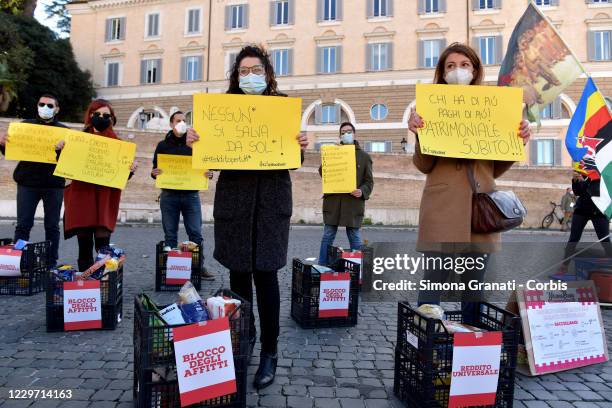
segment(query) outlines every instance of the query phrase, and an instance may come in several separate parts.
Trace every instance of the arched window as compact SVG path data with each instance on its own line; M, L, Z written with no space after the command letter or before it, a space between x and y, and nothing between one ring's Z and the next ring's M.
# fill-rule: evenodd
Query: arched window
M371 107L370 111L370 115L373 120L383 120L387 117L388 113L388 109L386 105L384 104L375 104Z

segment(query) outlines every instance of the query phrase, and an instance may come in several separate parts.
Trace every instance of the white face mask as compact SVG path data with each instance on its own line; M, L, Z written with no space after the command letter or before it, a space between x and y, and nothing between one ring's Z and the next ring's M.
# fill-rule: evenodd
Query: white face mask
M187 124L184 122L186 121L180 121L180 122L176 124L174 128L178 134L182 136L183 135L187 132Z
M455 70L451 71L446 74L444 79L448 84L467 85L471 83L473 79L472 71L464 68L456 68Z
M352 132L348 132L341 135L341 143L347 145L353 144L354 140L354 136Z
M40 107L38 107L38 114L41 119L46 120L52 119L55 115L55 110L51 108L50 108L45 105L46 106Z

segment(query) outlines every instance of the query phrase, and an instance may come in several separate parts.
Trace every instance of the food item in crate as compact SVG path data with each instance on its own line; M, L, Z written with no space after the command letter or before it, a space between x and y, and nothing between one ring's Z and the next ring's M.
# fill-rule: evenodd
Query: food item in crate
M106 260L105 264L104 273L117 271L119 268L119 260L116 258L111 258L107 260Z
M208 311L197 291L191 282L188 281L184 284L179 292L179 300L180 298L179 307L183 313L183 317L186 323L194 323L209 320Z
M215 296L207 299L206 304L211 319L217 319L223 317L230 316L235 310L239 308L241 303L239 300L230 298L225 296Z
M484 330L470 325L464 324L454 321L447 320L443 320L442 323L443 325L449 333L462 333L479 332L483 332Z
M159 314L159 310L156 304L148 295L141 293L139 299L145 311L149 313L148 318L149 318L147 323L142 322L152 329L152 355L159 357L167 357L172 353L171 340L167 335L167 331L162 328L167 326Z
M14 244L14 249L19 250L23 250L29 243L30 242L20 239Z
M185 324L186 323L184 319L180 308L178 304L174 303L159 311L161 318L164 320L166 324L171 325Z
M191 241L185 241L180 244L180 245L179 249L184 252L198 252L199 248L199 246L195 243Z
M423 304L417 308L417 312L418 312L428 318L438 319L443 320L444 318L444 310L441 306L433 304Z

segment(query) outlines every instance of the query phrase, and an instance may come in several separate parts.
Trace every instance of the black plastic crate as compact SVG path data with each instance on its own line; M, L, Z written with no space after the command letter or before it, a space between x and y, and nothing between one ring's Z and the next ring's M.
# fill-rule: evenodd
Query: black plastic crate
M136 407L141 408L169 408L180 407L180 396L176 374L176 367L173 343L169 339L173 328L181 325L166 326L155 313L147 311L144 307L138 296L136 296L134 310L134 380L133 395ZM226 289L221 289L214 296L225 296L242 301L240 307L229 316L231 337L237 386L237 392L229 395L208 400L194 406L241 408L246 406L246 382L249 352L249 325L250 321L249 303L234 293ZM159 376L160 372L165 372L173 379L164 379Z
M156 263L155 286L155 291L170 291L175 292L179 291L183 284L176 285L166 284L166 266L168 253L163 250L164 246L164 241L160 241L156 246ZM201 290L201 274L203 267L203 263L204 259L201 246L199 247L197 252L192 252L192 264L191 277L190 281L198 291Z
M291 316L301 327L307 329L312 328L343 327L356 325L358 316L359 286L359 264L339 258L334 264L332 270L340 272L350 272L349 305L348 317L337 317L319 318L319 311L320 279L320 273L309 264L296 258L293 260L292 277L292 289Z
M20 268L21 270L21 276L11 277L0 277L0 295L14 295L29 296L43 291L45 287L45 275L49 269L50 241L45 241L36 243L30 243L23 249ZM4 239L0 239L0 246L8 245L13 243L13 239L8 238Z
M122 298L119 298L116 304L103 304L101 312L102 318L102 329L107 330L114 330L123 318L123 305ZM47 332L59 332L64 331L64 323L63 306L52 305L52 306L47 305L46 310L46 318Z
M444 408L448 405L452 367L454 335L446 330L440 320L428 318L420 314L406 302L399 302L398 307L398 329L395 360L394 394L409 407L416 406L426 408ZM520 317L488 303L481 302L475 312L471 325L489 331L502 331L502 346L497 396L495 408L509 408L513 407L514 385L520 327ZM445 312L446 319L462 323L462 311ZM418 347L412 345L418 341Z
M362 292L369 292L372 290L373 270L373 248L364 244L359 251L362 253L362 258L360 268L361 278L360 282ZM337 260L341 258L343 252L351 252L346 250L342 250L340 247L332 246L328 246L328 260L331 265L334 265Z
M102 329L115 329L118 322L122 317L123 279L123 264L116 271L110 272L106 275L107 279L100 280L100 287L102 310ZM46 294L46 300L47 332L64 331L63 302L63 285L64 281L60 280L52 273L48 271L47 275Z

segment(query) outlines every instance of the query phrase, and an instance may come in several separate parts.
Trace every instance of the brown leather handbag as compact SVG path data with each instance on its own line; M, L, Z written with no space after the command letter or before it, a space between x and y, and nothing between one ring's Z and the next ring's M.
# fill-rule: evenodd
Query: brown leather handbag
M479 186L476 182L473 172L473 162L467 166L468 177L473 191L471 227L472 231L476 233L494 233L507 231L517 227L522 223L527 212L524 206L514 192L508 191L479 192Z

